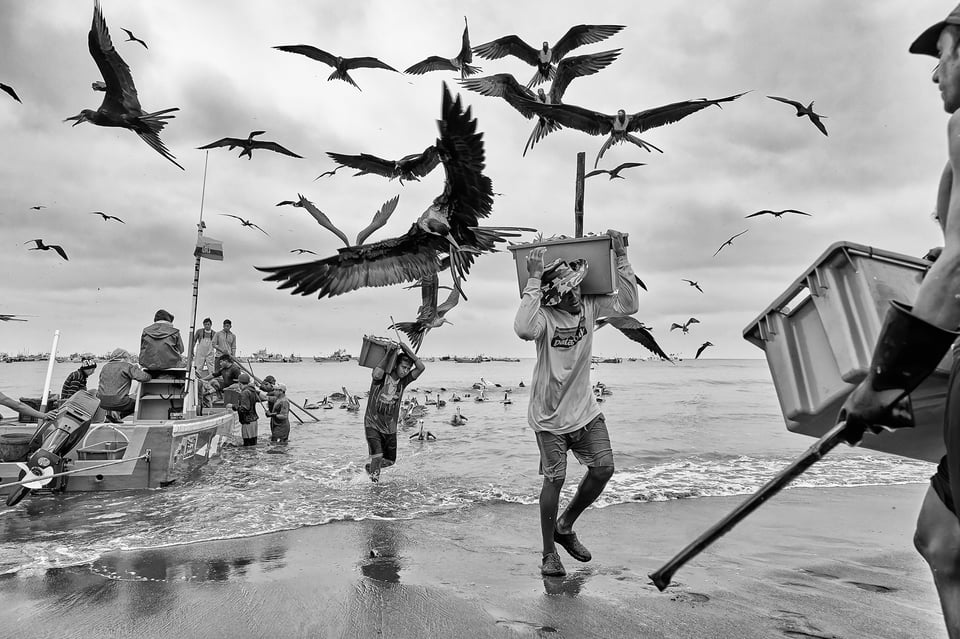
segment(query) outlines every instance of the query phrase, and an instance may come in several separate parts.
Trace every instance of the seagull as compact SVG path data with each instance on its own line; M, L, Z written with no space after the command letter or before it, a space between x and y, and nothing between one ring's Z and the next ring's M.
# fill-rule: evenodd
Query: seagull
M502 98L528 120L536 115L526 105L527 101L532 100L545 104L562 104L562 97L570 83L575 78L594 74L611 64L620 55L621 48L600 53L564 58L557 66L548 92L538 89L536 93L520 84L513 75L506 73L461 81L461 85L470 90L489 96ZM560 125L550 118L539 115L537 124L528 139L523 154L550 133L559 129Z
M722 244L713 255L716 256L724 247L728 245L732 245L734 239L746 233L747 230L736 234L731 237Z
M637 137L631 133L641 133L647 130L676 122L696 112L711 106L717 106L737 99L745 93L741 93L718 99L696 99L677 102L629 114L623 109L618 110L617 115L610 115L567 104L551 105L528 101L526 107L542 116L555 120L559 125L580 130L591 135L609 135L600 150L595 161L594 169L608 148L615 144L628 141L648 151L655 150L662 153L661 149Z
M121 218L103 213L102 211L96 211L89 213L92 214L101 215L104 221L115 220L121 223L126 224Z
M357 90L361 90L348 73L349 69L366 68L378 68L396 72L396 69L374 57L367 56L363 57L343 58L309 45L281 45L272 48L287 52L300 54L335 68L327 80L340 79L354 86Z
M0 314L0 321L5 321L3 322L12 321L25 322L29 320L19 318L18 316L11 314Z
M806 106L797 101L781 97L773 96L767 96L768 98L793 106L796 110L796 117L800 117L807 116L812 123L826 136L828 135L827 131L820 118L827 118L814 112L813 107L814 102L812 101Z
M708 347L713 346L712 342L706 341L698 348L696 352L695 359L698 359L701 353Z
M33 239L23 243L26 244L33 242L37 245L28 249L29 250L55 250L63 259L68 261L69 259L63 248L59 245L46 245L42 239Z
M128 36L127 41L132 41L140 43L145 49L149 49L148 48L147 44L142 40L136 37L133 32L125 28L121 28Z
M683 279L681 280L687 282L690 286L694 287L699 291L703 294L703 292L698 283L698 282L687 279Z
M683 324L676 323L672 323L670 330L671 331L678 328L681 329L683 334L687 334L689 330L689 327L691 324L700 323L696 318L690 317L688 321Z
M331 152L326 153L329 157L342 166L353 168L359 170L354 176L373 174L380 175L392 179L399 178L401 185L404 180L417 181L431 172L441 162L435 145L430 145L419 154L411 154L403 157L398 160L388 160L369 154L350 155Z
M226 137L197 148L201 150L227 146L231 150L237 147L243 148L238 157L242 157L246 155L248 159L252 159L252 151L255 149L261 149L273 151L282 154L297 158L303 157L272 141L253 140L254 136L264 135L265 131L252 131L246 139Z
M778 211L768 210L770 209L764 209L748 215L744 218L750 218L768 214L772 215L779 220L785 213L791 213L808 216L811 216L811 214L794 209L786 209Z
M467 20L464 16L465 26L462 35L461 49L457 56L448 59L438 56L430 56L406 69L404 73L416 75L421 75L432 71L441 70L460 71L461 78L481 72L481 68L469 64L472 60L472 50L470 45Z
M220 214L221 216L225 216L235 218L241 222L242 226L247 227L255 228L263 233L269 237L268 233L256 224L248 220L242 218L238 216L230 214Z
M647 165L645 163L631 162L627 162L619 165L611 170L600 169L594 170L584 175L584 179L605 173L609 174L609 180L612 180L616 178L625 179L624 177L619 174L624 169Z
M301 255L305 253L316 255L314 251L306 249L298 248L290 251L291 253L295 253L299 255Z
M476 121L462 104L459 96L454 98L444 83L442 98L442 118L438 123L440 134L436 145L446 176L443 191L403 235L374 243L357 245L340 249L337 255L311 262L273 267L255 267L267 275L265 281L280 281L279 288L292 288L291 294L309 295L317 292L319 297L332 297L364 287L376 287L420 280L444 268L451 268L454 284L466 300L459 282L464 279L477 255L495 250L496 245L529 229L512 227L478 227L479 220L490 215L493 201L491 180L482 173L485 165L482 135L476 131Z
M482 58L491 59L498 59L511 54L538 69L526 86L528 89L555 77L555 65L572 50L586 44L594 44L610 37L623 29L624 25L588 25L582 24L570 28L551 49L549 42L544 41L540 49L532 47L516 35L508 35L474 47L473 52Z
M29 207L30 209L38 211L47 207L43 205L36 205Z
M15 101L22 103L22 101L17 94L12 86L7 85L0 82L0 89L10 95Z
M662 359L670 361L671 359L663 350L656 341L651 332L653 329L644 325L641 321L629 316L611 316L613 317L597 318L595 328L598 329L608 324L617 329L631 340L640 344L648 350Z
M457 305L460 299L460 292L454 288L442 304L437 304L439 284L438 274L435 272L422 279L420 284L422 299L416 320L411 322L396 322L387 328L403 331L408 337L416 352L418 352L424 337L429 330L439 327L446 323L451 324L444 316Z
M100 9L99 0L95 0L92 26L88 36L88 48L102 75L107 87L103 101L97 110L84 109L78 115L67 118L63 121L75 121L73 127L82 122L89 122L98 126L127 128L137 134L142 140L175 165L183 169L160 139L159 134L166 124L166 120L173 118L170 114L179 108L170 108L148 114L142 110L130 70L113 46L106 23Z

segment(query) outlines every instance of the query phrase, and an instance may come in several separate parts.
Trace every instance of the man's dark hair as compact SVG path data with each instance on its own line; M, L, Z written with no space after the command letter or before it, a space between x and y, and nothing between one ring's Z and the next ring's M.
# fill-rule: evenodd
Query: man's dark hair
M399 366L402 362L406 361L408 363L412 366L414 365L414 361L409 355L405 354L400 354L397 359L397 366Z
M203 324L210 323L212 324L212 319L208 317L209 318L204 318L202 322Z
M159 309L155 314L154 318L154 322L163 321L167 321L171 322L174 320L174 316L170 313L163 309Z
M227 319L223 320L223 325L231 325L232 327L232 323L231 320Z

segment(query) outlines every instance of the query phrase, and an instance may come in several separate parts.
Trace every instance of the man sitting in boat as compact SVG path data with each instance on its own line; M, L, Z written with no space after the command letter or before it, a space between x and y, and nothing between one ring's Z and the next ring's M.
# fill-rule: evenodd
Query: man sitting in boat
M77 392L87 389L87 381L89 377L97 367L97 362L92 354L85 354L82 358L81 363L79 368L68 375L62 386L60 396L60 403L65 402Z
M218 360L220 373L210 381L215 389L222 395L223 390L237 383L240 377L244 372L238 363L228 354L222 354Z
M161 370L177 367L182 364L182 355L184 347L179 329L175 328L172 324L174 316L165 310L160 308L155 314L153 323L142 330L139 363L145 370Z
M126 350L119 348L111 353L108 361L104 366L100 374L97 395L101 399L100 407L108 412L107 417L108 421L117 422L134 412L136 401L129 393L133 381L146 382L152 379L151 375L132 362L133 356Z

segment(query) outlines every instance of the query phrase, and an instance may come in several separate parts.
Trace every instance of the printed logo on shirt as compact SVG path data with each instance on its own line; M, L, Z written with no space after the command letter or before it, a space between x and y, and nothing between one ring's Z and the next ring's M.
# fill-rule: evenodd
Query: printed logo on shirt
M584 324L582 316L579 325L575 327L567 328L557 327L551 339L550 344L553 348L567 349L572 347L579 343L586 333L586 329Z

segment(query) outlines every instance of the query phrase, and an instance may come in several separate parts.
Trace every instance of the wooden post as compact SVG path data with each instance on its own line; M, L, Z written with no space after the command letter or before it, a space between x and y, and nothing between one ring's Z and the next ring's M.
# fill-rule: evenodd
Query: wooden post
M575 195L575 237L579 238L583 236L583 215L584 193L585 156L585 152L577 152L577 159L576 180Z

